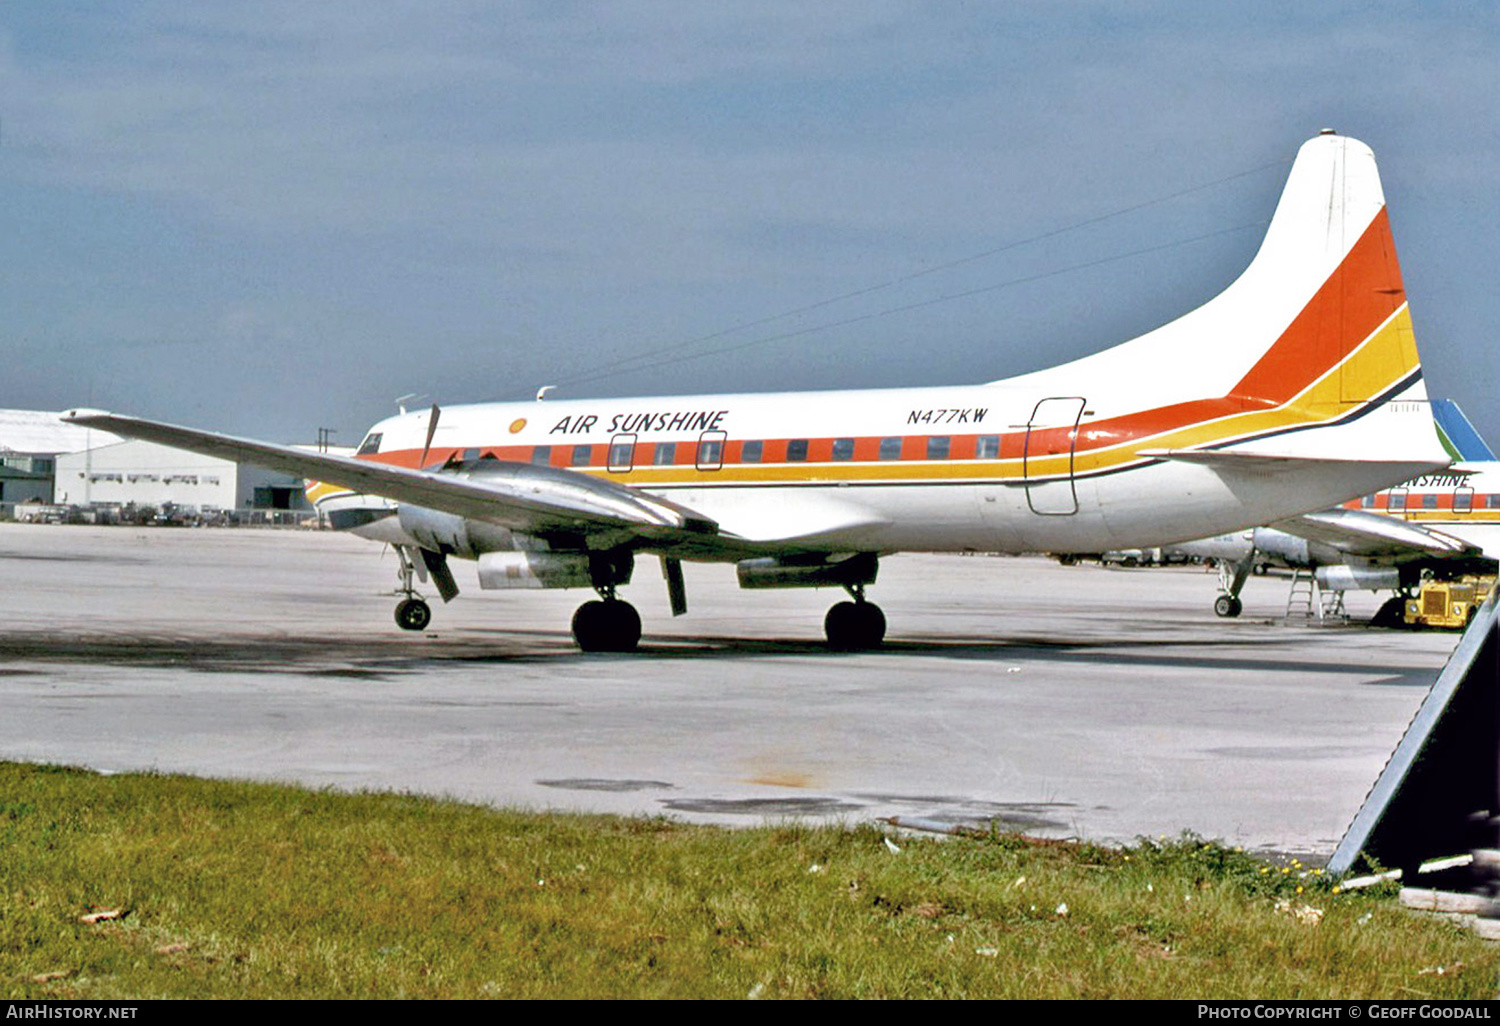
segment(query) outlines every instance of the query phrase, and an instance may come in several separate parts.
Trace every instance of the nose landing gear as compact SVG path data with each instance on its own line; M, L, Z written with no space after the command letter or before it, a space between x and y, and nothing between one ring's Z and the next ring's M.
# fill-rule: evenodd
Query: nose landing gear
M421 598L416 596L402 600L397 606L394 615L396 623L404 630L413 631L422 631L429 625L432 616L431 607Z
M404 596L397 606L394 613L395 622L401 629L409 631L424 631L431 622L432 615L431 606L416 592L413 581L416 571L414 563L403 546L394 546L399 562L398 576L400 581L398 593Z

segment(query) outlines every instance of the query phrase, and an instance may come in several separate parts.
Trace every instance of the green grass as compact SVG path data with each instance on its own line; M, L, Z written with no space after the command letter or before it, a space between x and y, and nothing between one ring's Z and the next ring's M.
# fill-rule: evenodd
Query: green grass
M340 997L1073 997L1442 998L1495 996L1500 953L1463 930L1404 912L1389 892L1336 893L1327 882L1192 839L1120 849L1029 841L1014 835L939 840L901 839L894 854L877 830L793 826L730 830L648 819L526 814L399 795L345 794L157 775L100 776L74 770L0 763L0 995L7 998ZM80 917L97 909L124 909L124 917L87 925ZM1316 925L1294 914L1303 907L1322 910Z

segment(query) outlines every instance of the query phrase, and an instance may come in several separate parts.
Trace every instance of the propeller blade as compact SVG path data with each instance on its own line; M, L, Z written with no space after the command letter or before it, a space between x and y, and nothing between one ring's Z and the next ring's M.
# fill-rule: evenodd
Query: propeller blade
M419 468L425 468L429 452L438 424L441 412L438 404L434 403L431 408L427 433L421 458L418 464Z

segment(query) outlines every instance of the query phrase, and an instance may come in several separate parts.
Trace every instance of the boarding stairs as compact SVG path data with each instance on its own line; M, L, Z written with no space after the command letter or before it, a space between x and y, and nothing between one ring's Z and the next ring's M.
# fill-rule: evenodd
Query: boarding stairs
M1294 569L1285 615L1287 621L1297 620L1325 623L1333 622L1342 623L1348 620L1343 591L1324 590L1318 584L1312 570Z

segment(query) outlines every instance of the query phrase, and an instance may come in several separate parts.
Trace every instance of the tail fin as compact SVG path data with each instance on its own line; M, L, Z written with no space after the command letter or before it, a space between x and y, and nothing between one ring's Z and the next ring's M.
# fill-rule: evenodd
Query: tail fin
M1434 399L1432 403L1433 414L1438 426L1439 433L1445 448L1454 459L1466 462L1493 462L1497 460L1495 453L1479 434L1455 401L1447 399Z
M1011 381L1054 389L1041 394L1104 394L1103 383L1133 382L1133 401L1154 410L1152 442L1172 449L1229 450L1246 454L1345 460L1397 460L1438 465L1446 458L1436 438L1373 151L1359 141L1325 132L1302 145L1259 251L1243 274L1210 302L1139 338L1070 364ZM1428 426L1413 432L1418 417Z
M1304 405L1354 405L1392 398L1427 399L1379 176L1372 151L1359 141L1325 133L1302 146L1260 251L1243 276L1210 306L1222 303L1270 343L1230 392L1249 403L1301 401Z

